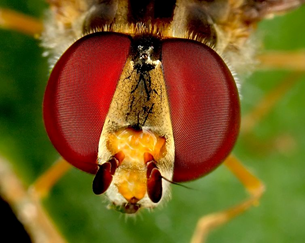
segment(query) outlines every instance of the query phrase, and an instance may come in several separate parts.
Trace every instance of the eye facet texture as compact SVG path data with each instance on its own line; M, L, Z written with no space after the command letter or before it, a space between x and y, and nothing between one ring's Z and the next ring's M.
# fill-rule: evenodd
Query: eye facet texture
M162 40L162 49L161 60L170 108L175 147L174 176L173 180L177 182L193 180L208 173L217 167L228 155L233 147L238 135L240 120L240 110L238 93L235 82L227 66L215 51L203 44L188 40L176 39ZM97 157L99 140L113 95L127 59L132 54L131 47L131 38L126 35L111 33L96 33L84 37L76 42L64 53L55 66L50 77L46 90L43 110L46 129L53 144L63 158L76 167L90 173L97 173ZM148 189L153 201L157 201L162 194L161 175L158 170L152 172Z
M46 130L54 146L64 159L76 167L90 173L96 173L97 165L96 165L98 145L103 125L117 84L128 56L131 42L127 36L113 33L96 33L82 38L76 42L64 53L55 66L49 79L44 98L43 112Z
M170 106L175 146L174 181L179 182L193 180L206 174L215 168L225 159L232 149L238 135L240 120L240 110L238 93L234 79L226 65L216 52L204 45L199 43L187 40L172 39L164 41L162 47L162 60L164 76L166 83Z

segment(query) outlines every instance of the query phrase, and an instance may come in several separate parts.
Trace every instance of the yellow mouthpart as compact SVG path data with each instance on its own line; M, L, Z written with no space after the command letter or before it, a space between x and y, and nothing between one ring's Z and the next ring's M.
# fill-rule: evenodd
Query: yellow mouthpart
M120 194L130 203L135 203L144 197L146 193L147 187L146 163L153 159L157 161L166 154L165 143L165 138L158 136L152 132L147 130L135 130L131 128L124 128L110 135L107 146L111 153L115 155L120 162L119 166L115 173L114 179L114 183L117 187Z

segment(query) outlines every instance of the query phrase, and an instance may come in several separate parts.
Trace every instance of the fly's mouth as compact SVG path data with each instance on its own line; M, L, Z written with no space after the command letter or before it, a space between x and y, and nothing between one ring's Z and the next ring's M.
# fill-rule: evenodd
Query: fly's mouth
M166 139L147 129L137 130L133 128L123 128L113 133L109 134L107 141L107 148L113 156L104 163L99 165L99 169L93 182L93 190L95 194L100 194L105 193L112 205L109 207L123 213L132 214L136 213L141 207L148 208L156 206L161 200L163 194L162 171L162 163L159 168L160 162L166 154Z
M113 203L108 207L111 209L113 209L121 213L128 214L133 214L137 213L140 208L141 208L141 204L135 203L131 203L127 202L129 203L125 203L121 205L117 205L114 203Z

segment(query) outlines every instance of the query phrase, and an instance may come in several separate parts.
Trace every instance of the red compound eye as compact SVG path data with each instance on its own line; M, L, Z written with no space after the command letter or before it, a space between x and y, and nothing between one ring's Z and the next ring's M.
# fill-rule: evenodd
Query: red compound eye
M57 63L54 68L49 79L44 98L43 112L46 130L53 144L63 158L76 167L90 173L95 173L97 169L96 160L99 140L103 125L118 81L128 56L131 42L127 36L111 33L96 33L85 37L74 43L63 55Z
M169 99L175 144L175 153L174 176L173 180L178 182L192 180L202 176L217 167L226 157L230 152L237 138L240 121L240 110L238 93L234 79L226 65L216 52L210 48L202 44L187 40L178 40L164 40L162 47L162 61Z

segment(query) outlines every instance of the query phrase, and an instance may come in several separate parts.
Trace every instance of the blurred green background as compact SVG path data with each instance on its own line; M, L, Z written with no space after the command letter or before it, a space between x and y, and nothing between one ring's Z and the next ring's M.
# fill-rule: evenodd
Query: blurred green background
M240 137L234 151L247 167L263 180L267 188L259 206L252 209L211 234L208 242L304 242L305 236L304 224L305 220L305 111L304 107L305 85L305 74L263 121L259 123L249 135ZM188 242L193 232L198 217L233 205L247 196L244 189L225 167L221 166L215 171L204 178L187 184L192 190L177 186L173 186L172 200L163 207L150 212L144 211L135 219L127 219L117 212L108 210L100 197L94 195L91 190L92 176L73 168L53 189L44 203L56 223L69 242L105 242L110 243L121 242ZM26 185L30 184L57 159L58 155L50 143L44 130L42 118L42 99L49 72L46 58L41 57L43 51L39 46L39 41L19 33L0 29L0 155L9 160ZM298 10L284 16L262 22L258 29L258 36L263 38L263 48L273 50L296 50L305 49L305 6ZM269 71L267 72L256 72L244 82L242 89L242 110L243 114L252 109L262 97L290 73L285 71ZM7 7L42 19L47 5L41 0L1 0L0 7Z

